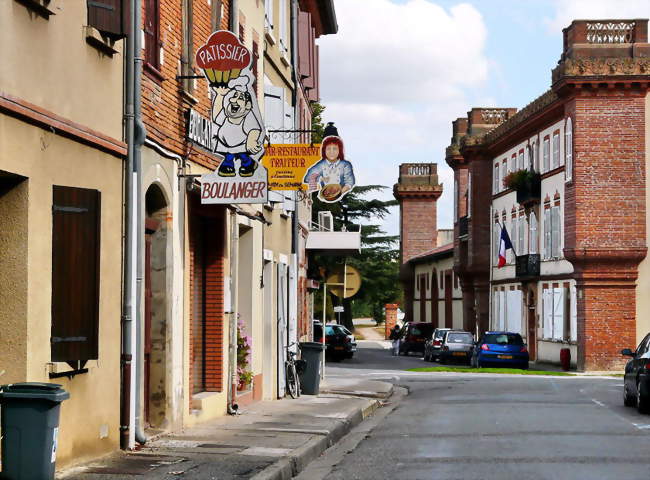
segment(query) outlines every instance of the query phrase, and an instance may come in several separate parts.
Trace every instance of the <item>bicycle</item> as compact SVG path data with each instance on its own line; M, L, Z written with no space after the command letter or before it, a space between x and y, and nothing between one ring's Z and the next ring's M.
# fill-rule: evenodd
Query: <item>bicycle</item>
M298 344L294 342L287 347L287 359L285 362L286 379L287 389L292 398L298 398L300 395L300 383L299 374L304 368L304 360L296 360L297 353L289 349L294 345Z

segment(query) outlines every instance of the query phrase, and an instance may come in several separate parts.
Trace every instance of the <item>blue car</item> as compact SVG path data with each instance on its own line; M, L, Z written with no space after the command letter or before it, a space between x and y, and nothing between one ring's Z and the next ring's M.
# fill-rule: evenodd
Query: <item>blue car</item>
M524 369L528 369L529 359L529 354L527 349L520 334L516 333L499 331L493 331L491 332L486 332L476 344L473 350L471 362L472 366L480 368L487 366L498 366Z

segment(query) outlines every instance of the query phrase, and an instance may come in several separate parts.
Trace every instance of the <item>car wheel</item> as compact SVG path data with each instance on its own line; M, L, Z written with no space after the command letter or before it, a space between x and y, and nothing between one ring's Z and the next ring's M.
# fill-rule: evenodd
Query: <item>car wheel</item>
M640 381L637 381L637 387L636 404L638 412L644 414L649 412L650 408L650 403L646 397L641 393L641 388Z
M626 407L632 407L636 405L636 398L635 396L630 394L627 385L624 384L623 393L623 402Z

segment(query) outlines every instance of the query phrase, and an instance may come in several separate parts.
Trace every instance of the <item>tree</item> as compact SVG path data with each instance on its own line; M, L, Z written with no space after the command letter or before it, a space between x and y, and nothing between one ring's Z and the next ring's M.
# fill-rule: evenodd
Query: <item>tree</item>
M324 135L324 131L325 127L322 120L322 114L326 108L318 102L311 102L312 114L312 120L311 124L312 134L311 141L314 143L321 143Z
M354 329L352 322L353 312L368 312L379 322L383 321L383 305L399 301L401 293L398 280L399 264L399 251L394 248L398 241L398 236L389 236L376 224L364 224L364 221L386 218L390 207L397 205L395 200L384 201L374 198L366 199L367 195L387 188L380 185L357 186L337 203L324 203L315 198L313 209L314 215L326 210L332 212L335 229L340 230L344 228L349 231L361 230L361 238L362 250L360 254L344 259L336 257L317 255L309 259L311 278L318 275L323 282L328 274L345 261L359 270L362 278L361 288L355 297L347 299L332 298L332 305L343 305L345 310L342 316L343 323L350 330ZM322 313L322 293L315 303L316 309Z

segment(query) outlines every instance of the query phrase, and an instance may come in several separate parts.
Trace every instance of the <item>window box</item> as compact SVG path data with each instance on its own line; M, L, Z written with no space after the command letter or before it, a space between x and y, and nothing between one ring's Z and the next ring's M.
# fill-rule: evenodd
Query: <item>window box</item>
M541 177L539 173L527 170L518 170L507 175L504 180L506 188L515 190L517 194L517 202L521 205L533 204L539 202L541 194Z
M540 254L529 254L527 255L520 255L516 257L516 277L520 278L525 277L536 277L540 275Z

